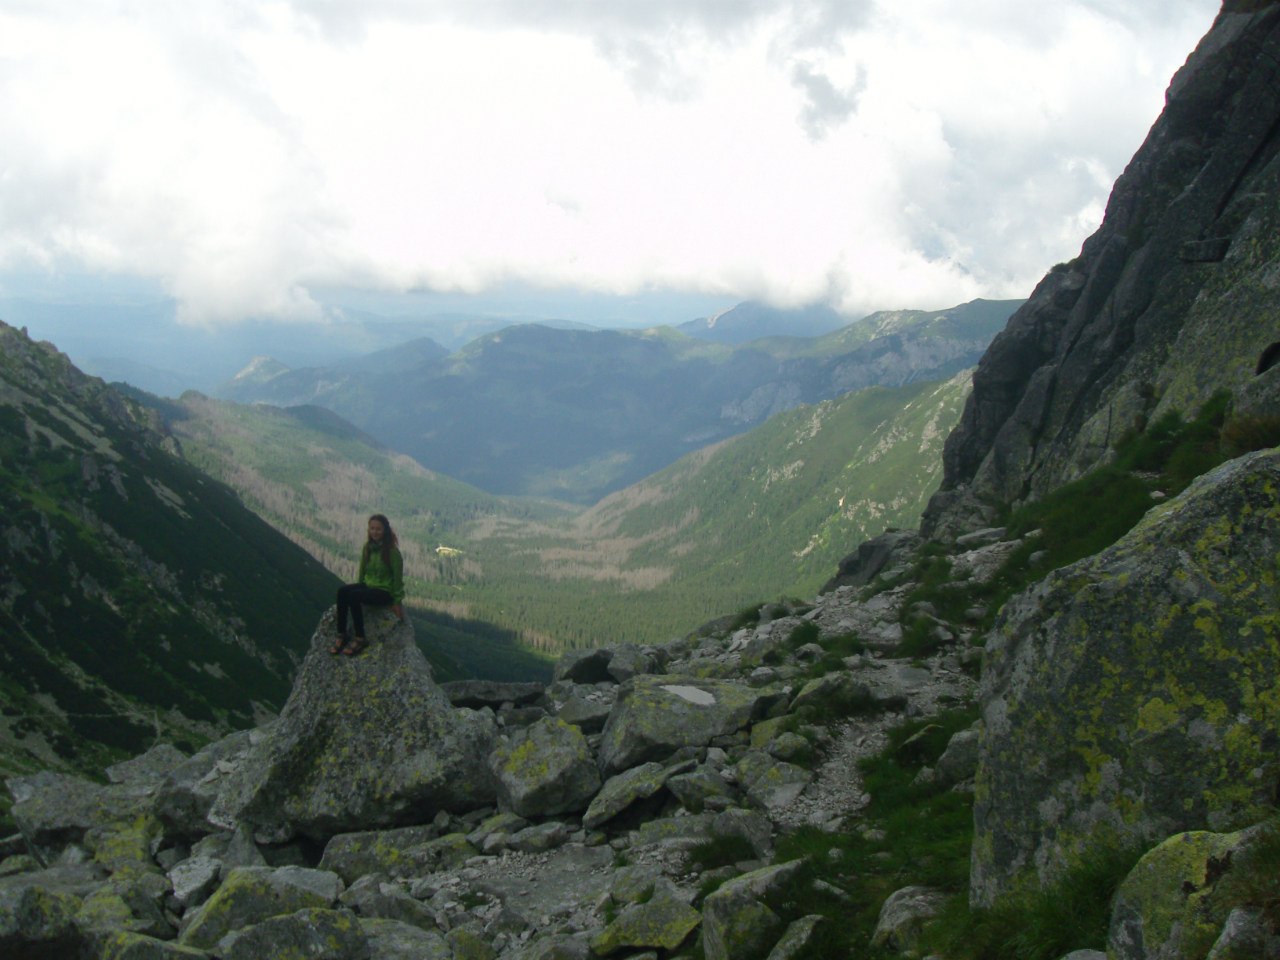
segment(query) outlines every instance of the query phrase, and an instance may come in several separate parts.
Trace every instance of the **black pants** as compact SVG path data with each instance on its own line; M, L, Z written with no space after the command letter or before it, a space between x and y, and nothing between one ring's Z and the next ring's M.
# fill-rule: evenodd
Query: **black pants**
M370 587L364 584L356 583L341 586L337 592L337 631L345 634L349 610L356 637L364 637L363 609L361 605L384 606L394 603L390 593L382 589Z

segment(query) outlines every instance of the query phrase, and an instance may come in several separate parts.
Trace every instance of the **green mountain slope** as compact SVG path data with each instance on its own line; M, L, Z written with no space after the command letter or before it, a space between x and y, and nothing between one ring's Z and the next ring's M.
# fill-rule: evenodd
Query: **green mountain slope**
M543 501L494 497L430 471L385 449L323 410L237 405L188 393L171 423L191 460L237 488L248 503L343 577L351 576L353 548L369 512L387 512L401 536L412 603L461 618L476 618L516 632L527 645L552 650L570 646L664 639L727 609L781 594L813 595L854 545L888 526L912 526L939 480L941 443L955 422L968 390L968 373L938 383L866 390L778 415L746 435L708 447L586 510ZM501 659L512 651L496 647L481 654Z
M564 516L563 506L508 502L421 467L412 459L388 450L334 414L316 406L286 408L238 405L188 392L177 402L157 405L182 443L185 456L193 463L237 489L247 504L344 581L355 578L357 552L370 512L387 513L399 537L409 588L408 609L424 652L441 680L475 677L499 680L524 680L550 677L550 662L521 648L515 632L469 618L467 605L443 602L453 581L474 574L473 562L456 556L447 544L457 540L455 532L479 518L502 517L519 524ZM433 608L423 603L423 597L437 598Z
M913 526L941 478L940 450L968 395L967 372L944 382L888 389L875 388L779 414L751 432L693 454L643 482L611 496L558 528L497 528L474 545L478 557L504 558L488 592L508 610L521 610L547 634L570 646L663 640L729 609L777 596L813 597L850 549L888 527Z
M188 746L257 721L282 704L319 612L331 601L335 578L240 503L235 493L175 455L152 414L94 378L85 377L50 345L33 343L23 333L0 323L0 507L4 520L0 559L0 768L101 768L104 761L143 750L160 737Z

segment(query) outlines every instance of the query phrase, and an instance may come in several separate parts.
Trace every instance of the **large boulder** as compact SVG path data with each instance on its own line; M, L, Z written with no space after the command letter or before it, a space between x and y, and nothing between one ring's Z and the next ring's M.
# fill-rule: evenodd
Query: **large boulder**
M1197 831L1172 836L1144 855L1120 886L1114 898L1107 947L1108 955L1118 960L1200 960L1218 940L1235 906L1230 896L1231 884L1222 882L1247 863L1251 846L1258 841L1259 831L1255 829L1225 834Z
M246 867L233 869L216 893L195 913L185 917L180 942L185 945L202 949L213 948L228 934L271 918L307 909L327 909L333 906L342 891L341 880L333 873L302 868L283 868L279 869Z
M982 688L984 729L976 788L972 895L986 904L1022 878L1049 882L1073 859L1097 842L1153 842L1183 829L1219 829L1262 816L1280 786L1280 735L1274 721L1280 702L1280 501L1280 452L1270 450L1235 460L1198 479L1184 494L1153 510L1121 542L1095 556L1062 569L1008 602L987 641L988 658Z
M802 861L790 861L751 872L729 881L707 897L703 905L703 945L707 960L764 960L789 927L779 912L783 904L793 893L792 887L802 866Z
M583 810L601 787L601 779L585 737L578 728L558 719L545 718L526 728L517 730L499 740L489 758L490 769L496 781L500 807L522 816L549 816Z
M718 737L735 733L759 718L774 701L775 695L735 682L681 676L639 675L623 683L614 707L604 728L600 748L600 764L606 776L649 761L663 761L682 747L705 747Z
M464 811L494 802L494 785L485 762L497 729L492 713L455 709L432 679L429 665L416 645L411 627L389 615L366 617L371 648L356 658L329 654L334 627L331 611L322 618L290 696L277 722L269 727L226 778L208 817L214 825L228 827L240 822L251 825L262 840L280 841L299 833L322 841L337 833L426 822L439 810Z

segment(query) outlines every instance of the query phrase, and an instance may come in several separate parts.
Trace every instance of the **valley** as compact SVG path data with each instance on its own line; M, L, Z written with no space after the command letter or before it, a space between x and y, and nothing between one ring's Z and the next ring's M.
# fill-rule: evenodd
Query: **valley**
M246 503L340 576L349 576L371 504L389 515L402 539L412 603L447 614L486 621L516 632L527 646L551 652L601 642L659 642L728 610L781 595L813 596L853 544L892 526L912 526L940 479L940 449L968 394L967 373L942 382L865 390L779 414L751 432L703 449L586 509L552 501L495 497L424 468L316 407L244 406L190 394L169 409L170 425L189 460L240 491Z

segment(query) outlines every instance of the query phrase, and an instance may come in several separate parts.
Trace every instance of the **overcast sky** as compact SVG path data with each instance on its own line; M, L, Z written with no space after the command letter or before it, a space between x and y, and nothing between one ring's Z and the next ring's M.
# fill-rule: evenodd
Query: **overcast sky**
M795 305L822 299L853 315L894 307L940 308L978 297L1023 297L1052 264L1072 257L1098 224L1108 191L1162 108L1164 89L1219 9L1214 0L206 0L0 0L0 296L18 294L34 276L52 288L64 277L149 281L176 299L182 322L216 326L250 318L313 319L326 311L324 290L475 292L516 284L625 296L670 291Z

